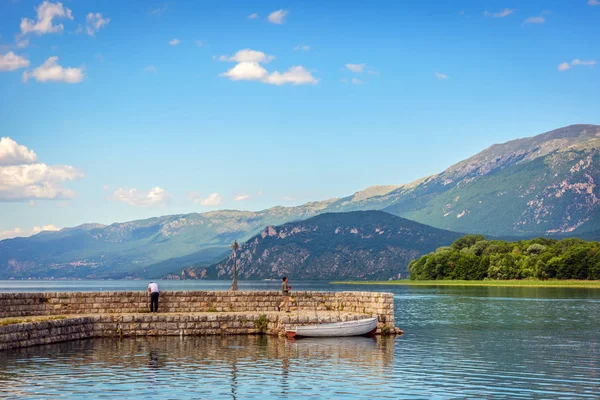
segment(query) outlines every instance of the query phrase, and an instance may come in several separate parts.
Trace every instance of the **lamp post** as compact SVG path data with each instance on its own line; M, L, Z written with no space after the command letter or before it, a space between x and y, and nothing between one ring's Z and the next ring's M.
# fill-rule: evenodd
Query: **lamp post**
M237 240L235 240L233 244L232 243L231 248L233 252L233 280L231 288L232 291L236 291L238 289L237 278L237 268L236 257L236 253L239 248L239 243L238 245Z

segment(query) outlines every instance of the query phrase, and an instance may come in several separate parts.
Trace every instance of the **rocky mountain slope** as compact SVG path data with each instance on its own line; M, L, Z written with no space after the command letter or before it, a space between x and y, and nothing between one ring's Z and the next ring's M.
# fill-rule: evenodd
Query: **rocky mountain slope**
M286 275L292 276L296 279L355 279L359 280L400 278L407 277L407 266L410 261L441 246L450 244L462 235L456 233L437 229L379 211L359 211L346 213L327 213L306 220L289 223L279 226L269 226L243 244L238 252L238 279L254 279L277 278ZM233 258L230 256L221 262L208 268L188 268L183 273L183 278L232 278Z
M408 185L403 185L378 196L364 197L360 193L331 203L326 210L378 209L436 227L456 231L501 236L536 236L573 234L578 235L600 230L600 125L573 125L536 136L492 146L476 155L456 164L439 174L421 179Z
M102 226L90 224L57 232L45 232L29 238L19 238L0 241L0 279L14 277L88 277L113 278L155 276L200 262L207 265L219 259L234 239L243 242L267 226L305 219L327 212L344 212L360 210L380 210L438 228L467 233L480 233L500 237L556 235L575 235L598 241L600 233L600 125L573 125L529 138L520 139L493 146L468 159L456 164L439 174L427 177L407 185L371 187L344 198L309 203L296 207L277 207L257 212L227 210L198 214L174 215Z
M446 229L500 236L523 236L579 234L600 229L600 126L584 125L575 125L530 138L516 140L500 145L495 145L472 157L449 168L441 174L428 178L414 188L390 193L396 199L384 210L430 225Z

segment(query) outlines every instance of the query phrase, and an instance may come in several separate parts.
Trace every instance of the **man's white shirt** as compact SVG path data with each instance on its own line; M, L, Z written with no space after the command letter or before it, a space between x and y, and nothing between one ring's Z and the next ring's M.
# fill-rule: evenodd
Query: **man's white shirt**
M158 285L158 284L153 282L149 284L148 288L150 289L151 293L157 292L157 293L159 292Z

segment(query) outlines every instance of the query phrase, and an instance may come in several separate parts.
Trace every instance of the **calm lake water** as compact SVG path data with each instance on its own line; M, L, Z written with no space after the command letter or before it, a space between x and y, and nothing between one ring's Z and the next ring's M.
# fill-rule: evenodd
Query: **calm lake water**
M383 398L393 399L468 398L600 398L600 290L571 288L445 287L346 286L315 282L291 282L296 290L367 290L395 292L396 324L406 331L402 337L386 339L355 338L288 341L271 337L176 337L85 340L0 352L0 397L73 398L118 396L122 397L225 399L281 398L286 399L319 398L360 399ZM0 291L144 290L148 282L130 281L78 281L74 282L0 281ZM229 282L174 282L159 282L162 290L220 290L228 288ZM240 283L241 289L279 289L279 281Z

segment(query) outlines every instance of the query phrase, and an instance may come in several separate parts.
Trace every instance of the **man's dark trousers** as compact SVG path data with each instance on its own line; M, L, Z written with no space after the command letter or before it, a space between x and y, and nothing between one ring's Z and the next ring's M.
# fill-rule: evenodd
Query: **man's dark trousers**
M158 310L158 304L159 296L159 292L152 292L151 294L151 298L150 311L153 312L157 312Z

